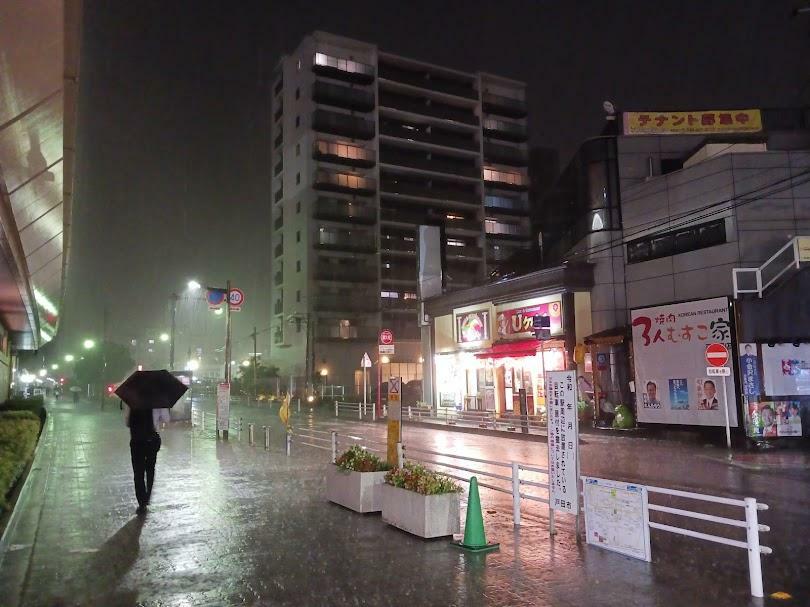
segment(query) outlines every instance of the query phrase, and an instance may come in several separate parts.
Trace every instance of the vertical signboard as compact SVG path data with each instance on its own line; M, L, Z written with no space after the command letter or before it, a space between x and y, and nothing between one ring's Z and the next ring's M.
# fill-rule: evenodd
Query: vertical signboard
M649 527L648 496L646 487L616 481L585 477L583 483L586 537L587 543L649 562L651 558Z
M216 410L217 430L227 431L229 426L230 385L228 382L218 383L217 389Z
M550 505L553 509L572 514L578 514L578 429L576 379L574 371L550 371L546 373L548 431L548 462L549 496Z
M637 418L638 422L715 426L725 426L725 413L717 395L722 387L716 378L707 376L706 367L706 347L712 343L720 343L731 349L732 328L727 297L709 299L637 309L631 312L635 374ZM729 404L729 422L731 427L738 426L737 413L732 392Z

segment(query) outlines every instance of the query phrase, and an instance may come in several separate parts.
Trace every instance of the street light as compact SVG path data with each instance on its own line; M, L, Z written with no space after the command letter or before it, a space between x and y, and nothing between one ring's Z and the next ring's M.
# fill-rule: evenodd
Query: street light
M58 370L59 366L59 365L54 363L54 364L51 365L51 369L54 370Z
M242 366L247 368L248 367L250 366L250 361L246 359L242 362Z
M193 360L189 360L186 364L186 369L193 372L199 369L199 361L195 359L191 359Z
M380 362L383 364L388 364L390 363L390 359L389 357L384 355L384 356L381 357Z
M224 311L222 307L215 309L214 314L218 316L219 316L223 315Z
M47 370L43 368L39 370L39 376L44 378L45 377L47 376Z
M161 333L159 337L160 341L166 343L164 342L168 342L170 338L169 334L165 333Z
M74 361L75 357L71 354L68 354L64 356L64 361L69 363Z
M85 339L83 343L83 347L88 350L94 348L96 344L95 345L95 341L92 339Z
M202 285L197 281L193 279L187 283L187 287L189 291L196 291L200 289Z

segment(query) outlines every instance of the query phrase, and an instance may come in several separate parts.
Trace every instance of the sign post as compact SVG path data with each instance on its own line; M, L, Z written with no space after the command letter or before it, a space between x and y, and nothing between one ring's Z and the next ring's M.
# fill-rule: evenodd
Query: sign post
M378 347L378 362L376 408L376 417L382 416L381 397L382 363L383 355L392 355L395 353L394 338L393 334L389 329L384 329L379 332Z
M552 535L556 533L554 522L554 514L557 510L579 516L578 433L577 400L576 375L574 371L548 371L546 375L546 391L548 432L549 531ZM580 524L577 518L577 530Z
M390 377L388 381L388 410L387 433L387 461L392 466L397 466L398 462L397 445L401 440L401 383L402 377Z
M227 435L229 424L230 387L230 382L222 382L218 384L217 390L216 411L216 429L223 432L223 438L227 439Z
M367 352L365 352L361 360L361 365L363 376L363 409L364 415L366 411L367 399L367 369L371 367L371 360Z
M729 354L728 349L723 343L713 343L707 346L705 356L708 366L706 370L707 376L717 376L722 377L725 425L727 448L731 449L731 444L729 414L729 407L727 395L726 377L730 376L731 372L730 368L726 366L729 360Z

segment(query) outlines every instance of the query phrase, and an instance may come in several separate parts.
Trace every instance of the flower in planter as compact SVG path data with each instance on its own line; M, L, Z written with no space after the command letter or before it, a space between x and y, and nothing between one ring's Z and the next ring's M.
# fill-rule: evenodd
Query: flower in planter
M402 468L395 468L386 473L385 482L393 486L425 495L434 495L448 493L461 492L461 487L455 481L446 475L432 471L419 464L406 462Z
M339 469L348 472L377 472L390 470L391 466L386 462L358 445L354 445L338 457L335 463Z

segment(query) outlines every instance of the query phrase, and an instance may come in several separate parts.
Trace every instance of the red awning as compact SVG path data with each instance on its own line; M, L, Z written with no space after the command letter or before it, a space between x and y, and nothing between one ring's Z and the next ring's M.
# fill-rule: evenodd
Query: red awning
M481 351L475 353L476 358L483 359L496 359L509 357L516 358L531 356L535 356L540 350L540 342L536 340L522 340L520 341L495 343L491 348ZM564 348L564 342L561 340L550 340L545 342L544 347L546 351L554 349Z

